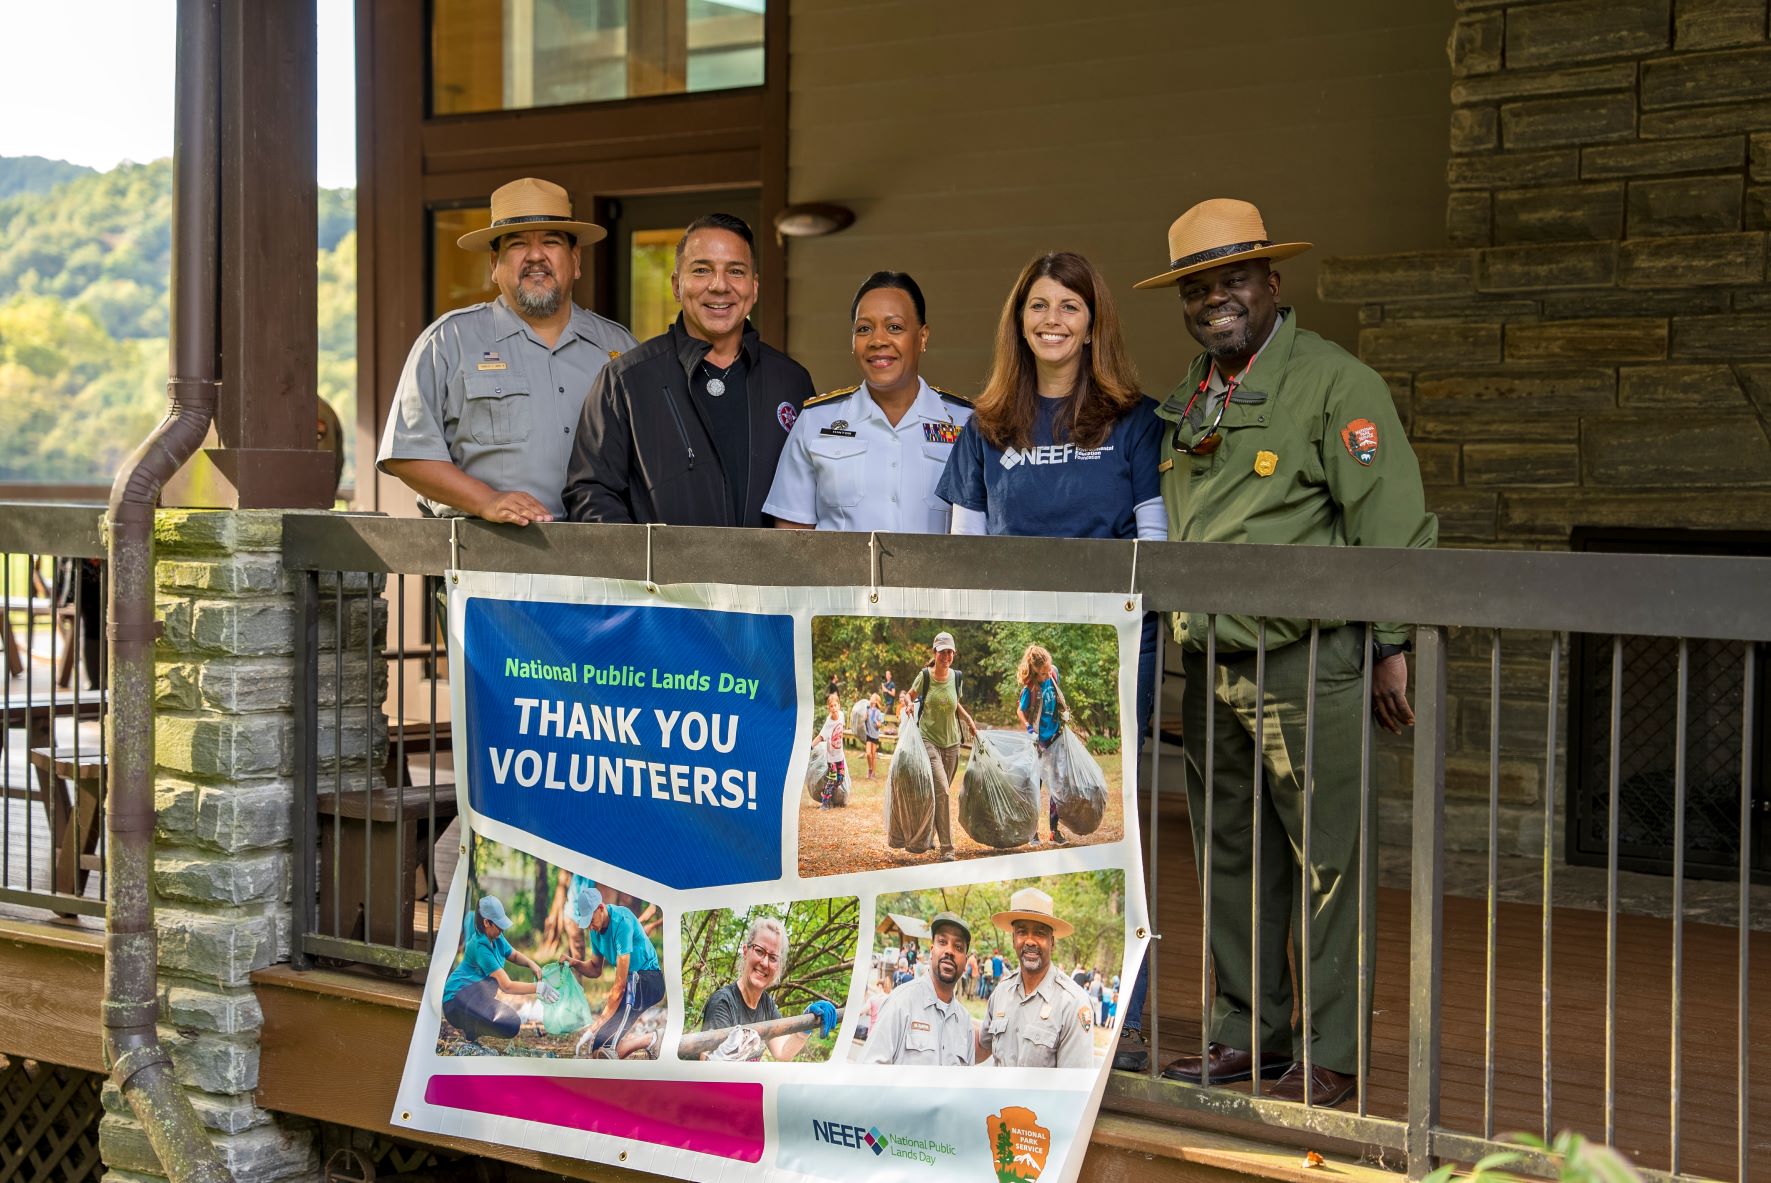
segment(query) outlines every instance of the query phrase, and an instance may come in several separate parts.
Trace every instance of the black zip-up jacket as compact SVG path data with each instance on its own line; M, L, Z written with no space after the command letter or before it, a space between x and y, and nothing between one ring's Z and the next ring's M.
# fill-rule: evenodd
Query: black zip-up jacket
M734 522L724 473L707 416L689 388L690 377L711 346L684 331L680 317L667 331L612 360L599 373L584 404L562 495L567 514L572 521L761 527L766 524L761 508L771 487L778 459L800 407L815 392L808 372L790 357L766 344L747 323L740 348L746 357L750 465L742 519Z

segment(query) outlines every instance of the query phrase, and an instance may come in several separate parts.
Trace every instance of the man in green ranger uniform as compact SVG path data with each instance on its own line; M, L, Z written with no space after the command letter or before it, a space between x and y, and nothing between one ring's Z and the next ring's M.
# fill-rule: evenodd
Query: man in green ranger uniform
M1186 328L1206 349L1157 414L1170 423L1160 479L1173 540L1408 548L1435 546L1438 521L1426 510L1420 474L1383 378L1341 348L1299 327L1294 310L1279 305L1280 277L1270 264L1309 249L1310 243L1272 243L1254 205L1215 198L1187 210L1169 229L1170 269L1136 287L1178 287ZM1211 947L1217 982L1208 1065L1197 1054L1173 1061L1164 1076L1197 1082L1206 1066L1213 1084L1278 1075L1269 1096L1306 1101L1301 1037L1290 1028L1293 1003L1286 944L1294 932L1301 941L1302 806L1309 621L1267 619L1264 707L1254 695L1259 622L1247 616L1217 618L1215 684L1205 684L1206 616L1180 613L1173 620L1185 667L1185 778L1200 867L1209 841L1212 863ZM1308 1101L1336 1105L1356 1087L1359 1023L1357 982L1359 786L1364 661L1374 662L1370 708L1381 725L1398 734L1414 720L1407 698L1406 625L1374 624L1372 653L1363 653L1363 624L1322 620L1317 665L1309 968L1313 1029ZM1260 883L1251 879L1254 737L1258 714L1263 714L1264 779ZM1204 834L1203 752L1208 725L1215 734L1212 834ZM1253 1059L1253 958L1260 960L1260 1064ZM1260 938L1250 937L1254 891L1262 902Z

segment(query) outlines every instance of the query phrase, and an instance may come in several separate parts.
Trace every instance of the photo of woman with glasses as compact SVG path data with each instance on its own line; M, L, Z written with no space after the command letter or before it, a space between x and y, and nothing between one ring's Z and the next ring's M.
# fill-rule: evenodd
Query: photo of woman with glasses
M754 915L744 929L736 958L736 979L715 989L702 1007L701 1033L728 1032L727 1039L711 1041L684 1041L685 1058L752 1061L768 1058L781 1063L796 1059L814 1034L827 1041L840 1021L840 1011L831 1000L815 996L800 1012L806 1021L787 1025L797 1029L779 1033L758 1032L759 1025L774 1023L784 1017L773 994L789 964L790 948L787 924L772 914ZM693 1050L698 1043L712 1043L704 1050ZM846 975L839 984L846 987Z
M1136 370L1124 346L1117 309L1105 280L1086 258L1070 251L1041 255L1023 269L1001 311L990 371L936 492L952 506L951 533L1061 537L1166 540L1168 518L1159 492L1164 424L1156 416L1157 403L1140 392ZM1149 613L1145 621L1138 681L1138 736L1145 734L1153 703L1156 617Z

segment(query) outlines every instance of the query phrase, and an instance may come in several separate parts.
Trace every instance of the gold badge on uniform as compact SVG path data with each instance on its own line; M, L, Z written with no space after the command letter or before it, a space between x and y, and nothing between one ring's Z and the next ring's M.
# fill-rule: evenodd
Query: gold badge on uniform
M1040 1020L1049 1020L1051 1016L1051 1007L1048 1002L1042 1006L1038 1016Z
M622 352L618 350L608 350L608 359L613 360L619 357Z
M1263 450L1258 452L1253 465L1254 472L1261 477L1267 477L1273 475L1277 467L1278 457L1275 452Z

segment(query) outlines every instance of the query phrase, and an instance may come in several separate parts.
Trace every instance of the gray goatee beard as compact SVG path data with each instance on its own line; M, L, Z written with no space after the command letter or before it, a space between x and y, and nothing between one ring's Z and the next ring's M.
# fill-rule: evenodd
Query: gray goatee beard
M560 288L537 292L527 286L519 285L515 293L515 302L522 313L528 317L544 319L553 315L560 309L564 296Z

